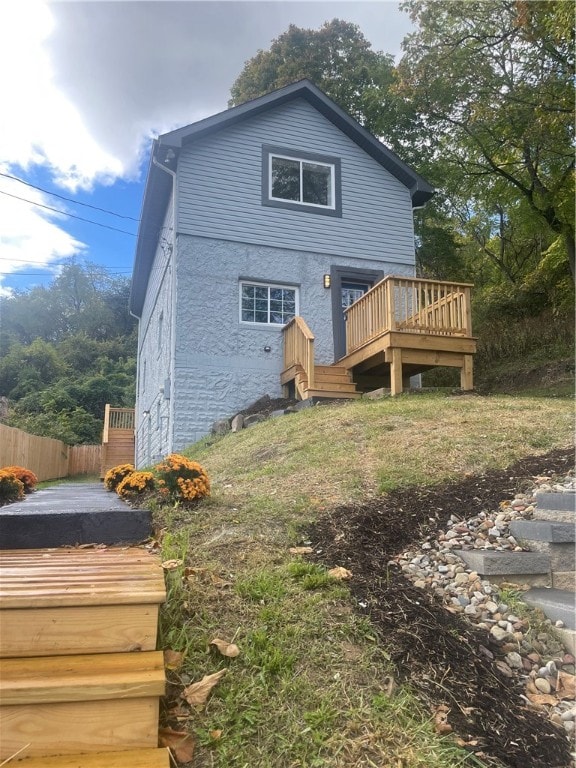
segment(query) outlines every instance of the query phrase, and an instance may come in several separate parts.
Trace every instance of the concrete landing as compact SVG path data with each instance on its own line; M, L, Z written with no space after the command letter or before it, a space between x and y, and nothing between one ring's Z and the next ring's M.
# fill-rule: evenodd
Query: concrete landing
M50 488L37 491L29 495L21 502L0 507L0 549L30 549L88 544L107 544L134 543L147 539L152 533L152 519L150 511L131 508L114 493L106 491L101 483L64 483Z

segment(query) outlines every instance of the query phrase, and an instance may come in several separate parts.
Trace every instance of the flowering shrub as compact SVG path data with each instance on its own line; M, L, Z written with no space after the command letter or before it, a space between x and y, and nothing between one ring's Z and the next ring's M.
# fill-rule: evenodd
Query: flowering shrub
M127 500L131 500L140 495L153 490L155 486L153 472L145 471L131 471L117 484L116 491L120 497Z
M0 469L0 506L20 500L25 497L24 484L14 474L4 469Z
M161 496L174 502L187 503L195 502L210 494L210 482L207 474L203 467L198 463L178 454L172 454L154 467L154 472L157 479L157 485Z
M38 478L31 470L18 466L9 466L1 468L4 471L10 473L23 483L25 493L31 493L38 482Z
M107 490L112 491L117 490L118 485L126 478L126 476L135 471L134 465L130 464L122 464L114 467L106 472L104 479L104 483Z

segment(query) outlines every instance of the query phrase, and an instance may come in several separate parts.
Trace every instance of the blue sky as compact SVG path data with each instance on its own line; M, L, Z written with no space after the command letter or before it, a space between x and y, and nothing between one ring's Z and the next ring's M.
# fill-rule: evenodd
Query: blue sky
M304 2L300 0L202 0L125 0L121 2L98 0L13 0L0 4L0 26L5 32L0 50L0 216L0 295L50 281L62 263L72 257L101 265L113 274L130 276L151 138L225 109L231 86L247 60L293 24L316 29L336 16L358 24L374 49L400 56L402 39L410 29L409 17L388 0ZM53 207L72 216L66 216L39 206ZM35 186L25 186L11 176Z

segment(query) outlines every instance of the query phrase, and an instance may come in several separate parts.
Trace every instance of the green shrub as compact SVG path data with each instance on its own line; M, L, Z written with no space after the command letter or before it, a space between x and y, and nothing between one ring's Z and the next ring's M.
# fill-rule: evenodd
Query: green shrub
M0 470L0 506L23 499L25 494L24 487L24 483L19 480L14 474L4 469Z
M114 467L107 471L104 478L105 487L110 491L115 491L120 483L131 473L135 471L134 465L130 464L122 464Z
M154 473L157 479L157 485L159 492L164 499L179 503L188 504L194 503L210 494L210 482L207 474L203 467L198 463L178 454L172 454L154 467Z

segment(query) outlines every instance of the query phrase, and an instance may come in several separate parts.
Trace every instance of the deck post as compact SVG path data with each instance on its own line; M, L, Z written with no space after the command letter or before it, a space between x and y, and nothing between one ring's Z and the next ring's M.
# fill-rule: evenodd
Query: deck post
M402 393L403 389L402 364L402 350L399 348L392 348L391 351L390 376L391 388L391 395L394 396Z
M463 357L463 365L461 369L461 389L467 391L473 390L473 356L466 353Z

